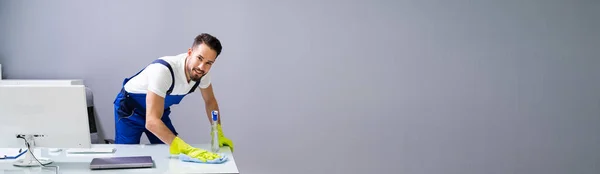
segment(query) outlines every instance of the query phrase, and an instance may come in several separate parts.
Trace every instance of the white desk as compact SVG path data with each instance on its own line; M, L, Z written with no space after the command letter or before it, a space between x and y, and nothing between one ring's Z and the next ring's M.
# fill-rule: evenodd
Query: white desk
M231 173L238 174L239 172L231 151L228 147L221 148L221 153L228 155L228 161L221 164L206 164L183 162L176 158L170 158L169 147L163 144L151 145L143 145L99 144L95 144L91 147L113 147L117 149L114 153L106 154L67 154L64 150L56 153L49 153L47 149L43 148L34 150L34 154L38 157L40 156L55 161L48 166L59 166L59 173L66 174L103 173ZM96 157L127 156L141 156L143 155L152 156L155 164L154 168L125 169L103 170L90 170L89 165L92 159ZM12 166L13 160L0 160L0 174L5 173L55 173L54 168L47 168L33 167L28 168ZM192 146L208 150L210 149L210 145L206 144L192 145Z

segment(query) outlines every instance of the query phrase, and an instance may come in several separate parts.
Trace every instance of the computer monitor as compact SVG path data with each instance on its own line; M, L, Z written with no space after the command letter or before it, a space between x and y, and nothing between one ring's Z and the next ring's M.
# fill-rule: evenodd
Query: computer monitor
M0 148L26 148L25 139L27 139L32 148L38 147L51 148L91 148L91 143L89 129L85 85L39 84L20 84L4 85L0 84ZM45 165L53 162L49 159L43 158L32 159L33 152L27 152L24 159L15 160L14 166L39 166L38 161ZM20 136L24 138L17 138Z

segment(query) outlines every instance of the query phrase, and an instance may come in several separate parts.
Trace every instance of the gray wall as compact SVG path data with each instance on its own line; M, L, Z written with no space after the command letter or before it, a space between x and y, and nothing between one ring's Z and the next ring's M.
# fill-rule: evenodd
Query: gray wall
M343 2L226 1L222 2L196 1L30 1L0 0L0 62L3 66L5 78L33 78L37 79L80 78L93 90L102 133L112 139L114 132L112 102L124 78L133 74L156 57L176 54L186 51L196 33L207 32L218 36L224 44L224 52L212 69L215 91L223 113L224 132L236 142L235 158L242 173L392 173L431 174L521 173L526 174L600 173L600 123L600 2L591 0L469 1L381 1ZM181 136L190 143L209 143L209 128L200 94L194 94L174 109L172 117Z

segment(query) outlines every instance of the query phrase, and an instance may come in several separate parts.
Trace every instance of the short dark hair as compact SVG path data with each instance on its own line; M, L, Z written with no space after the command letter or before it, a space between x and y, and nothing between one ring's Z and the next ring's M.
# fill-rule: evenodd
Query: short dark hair
M195 48L195 47L203 43L205 44L212 49L216 51L217 55L217 58L220 54L222 49L222 46L219 40L215 37L207 33L202 33L195 37L193 45L192 45L194 50Z

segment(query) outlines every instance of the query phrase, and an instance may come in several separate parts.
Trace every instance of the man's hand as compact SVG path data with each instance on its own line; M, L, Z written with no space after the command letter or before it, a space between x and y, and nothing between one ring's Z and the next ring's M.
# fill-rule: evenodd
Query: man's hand
M230 148L233 153L234 149L234 145L232 141L228 138L225 137L222 131L221 124L218 124L217 126L218 132L218 136L219 146L221 147L226 146L230 147ZM211 134L211 139L213 136L213 134Z
M169 150L172 155L184 154L192 158L195 158L205 162L209 160L214 160L220 158L218 154L210 152L206 150L193 147L188 144L178 137L175 137L173 140Z
M147 130L148 130L158 137L162 141L166 144L170 145L175 137L174 133L162 122L161 118L163 114L164 108L164 98L149 90L148 90L146 98L146 122L145 126Z

